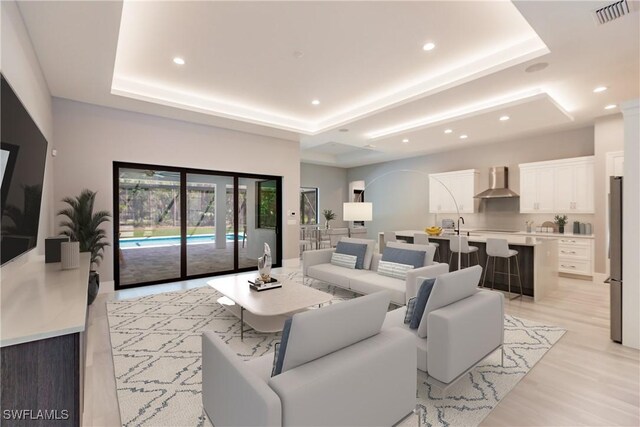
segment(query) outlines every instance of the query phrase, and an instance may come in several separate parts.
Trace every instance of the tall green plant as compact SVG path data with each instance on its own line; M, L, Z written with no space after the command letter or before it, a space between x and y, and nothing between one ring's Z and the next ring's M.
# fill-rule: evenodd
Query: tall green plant
M70 206L59 211L58 214L67 218L60 222L60 226L64 228L62 234L69 236L71 241L78 241L81 252L91 252L91 266L98 266L103 258L103 249L110 244L106 240L106 235L104 229L100 228L101 224L108 221L111 215L108 211L103 211L93 212L96 193L85 188L78 197L66 197L62 201Z

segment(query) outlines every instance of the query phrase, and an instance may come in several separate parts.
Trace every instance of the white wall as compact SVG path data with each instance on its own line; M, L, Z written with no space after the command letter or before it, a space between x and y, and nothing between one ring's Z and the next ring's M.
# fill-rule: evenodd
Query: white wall
M623 328L622 343L627 346L640 349L640 206L640 100L636 99L621 105L624 118L624 150L625 154L623 190L623 292L622 322Z
M55 199L58 204L63 197L77 195L84 187L97 192L95 208L113 210L113 186L112 165L114 161L121 161L159 165L186 167L212 170L274 175L283 177L283 210L298 211L300 179L299 143L218 128L54 98L53 108L54 118L54 133L58 155L55 159ZM298 225L287 225L287 219L285 214L283 239L284 259L298 259ZM113 247L108 247L105 253L105 259L99 270L105 281L113 279ZM109 241L113 243L113 228L109 224L107 231Z
M372 234L380 231L404 229L420 229L436 223L436 215L428 213L428 180L425 174L467 169L480 169L481 189L489 188L488 175L490 166L507 166L509 170L509 187L519 193L519 163L593 155L594 141L593 126L584 128L486 145L461 147L457 150L349 169L347 181L363 180L367 183L366 199L373 203L374 220L366 225ZM467 227L511 229L525 229L525 220L532 220L538 225L547 220L553 220L553 214L519 214L519 199L495 199L482 202L480 213L464 215ZM594 215L571 215L569 221L593 222ZM370 184L372 180L386 173L403 169L423 172L393 172ZM442 218L455 218L455 213L437 217L438 224Z
M53 143L53 124L51 98L49 90L36 56L17 4L13 1L2 1L0 5L1 25L1 42L0 67L1 71L49 143L49 153ZM20 266L32 259L36 255L44 253L44 239L52 234L54 229L53 190L53 169L52 158L47 154L46 162L37 249L21 257L2 267L3 276L8 277Z
M621 151L624 147L624 124L622 114L617 114L599 118L594 125L594 141L595 163L594 172L595 180L594 184L595 204L595 209L594 228L597 230L595 242L595 259L594 268L596 273L601 273L599 277L606 278L606 273L608 261L607 250L607 229L608 189L607 162L606 153L610 152Z
M343 203L347 201L348 195L347 170L343 168L310 164L306 163L300 163L301 187L317 187L319 190L319 223L324 224L323 210L328 209L332 210L336 215L336 219L331 222L331 226L335 228L340 227L345 227L349 224L343 221Z

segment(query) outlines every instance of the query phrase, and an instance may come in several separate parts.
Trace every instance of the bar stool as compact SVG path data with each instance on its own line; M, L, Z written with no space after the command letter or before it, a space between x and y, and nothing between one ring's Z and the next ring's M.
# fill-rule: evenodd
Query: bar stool
M385 231L384 234L384 241L385 245L390 242L397 242L406 243L406 241L401 239L397 239L396 234L394 231Z
M521 297L522 299L523 293L518 258L518 251L510 249L506 239L486 238L486 245L487 261L486 263L482 287L484 287L490 258L493 258L493 269L492 290L494 289L495 277L495 264L496 258L507 258L507 272L498 272L498 274L506 274L508 277L508 292L511 300ZM520 287L520 295L516 295L515 297L511 297L511 276L517 276ZM512 257L515 259L517 274L511 274L510 266Z
M470 246L468 243L468 236L450 236L450 247L449 268L451 268L451 263L453 254L459 252L463 254L467 254L467 267L471 266L470 265L470 254L475 252L476 256L477 265L479 265L479 257L478 252L479 248L475 246ZM462 268L458 264L458 269Z
M437 257L437 261L441 263L440 258L439 244L434 242L431 242L428 237L427 234L423 233L415 233L413 242L416 244L426 245L428 244L432 245L436 248L435 253Z

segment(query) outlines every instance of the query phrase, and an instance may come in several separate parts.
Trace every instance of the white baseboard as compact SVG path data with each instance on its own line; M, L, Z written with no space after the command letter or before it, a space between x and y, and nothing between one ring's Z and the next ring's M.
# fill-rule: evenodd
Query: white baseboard
M294 268L299 267L300 265L300 259L298 258L291 258L289 259L284 259L282 263L283 267Z
M114 292L114 286L115 282L113 281L101 281L99 290L99 294L104 293L110 293Z
M593 282L596 283L604 283L604 282L608 277L609 276L605 273L598 273L594 272L593 275Z

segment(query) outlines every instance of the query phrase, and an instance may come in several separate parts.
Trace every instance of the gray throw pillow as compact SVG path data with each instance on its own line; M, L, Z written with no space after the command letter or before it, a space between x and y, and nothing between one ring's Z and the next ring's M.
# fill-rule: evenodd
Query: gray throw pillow
M415 305L417 298L415 297L411 297L407 303L405 316L404 320L404 324L409 324L413 316L413 314L415 309Z
M389 247L385 247L382 258L382 261L388 261L400 264L411 265L415 268L419 268L424 266L425 254L427 253L424 251L411 250Z
M436 280L435 278L428 278L423 281L418 292L416 299L415 308L414 308L412 317L409 325L410 329L418 329L421 320L434 284Z
M289 338L290 330L292 322L292 318L288 318L285 322L282 333L282 338L280 343L276 347L274 353L274 364L271 375L272 377L280 374L282 371L287 344Z
M367 248L367 244L363 244L344 242L341 241L337 244L335 253L356 256L357 258L355 269L363 269L365 256Z

